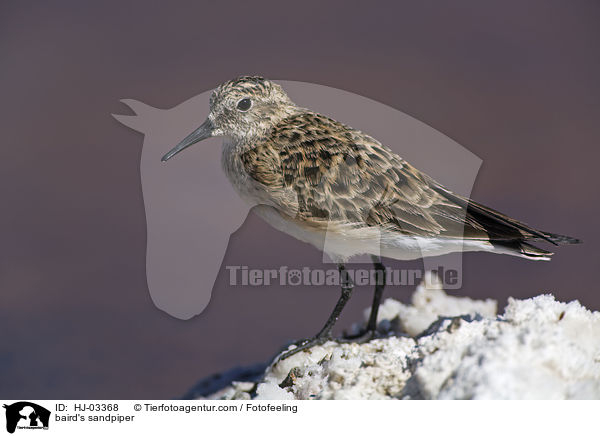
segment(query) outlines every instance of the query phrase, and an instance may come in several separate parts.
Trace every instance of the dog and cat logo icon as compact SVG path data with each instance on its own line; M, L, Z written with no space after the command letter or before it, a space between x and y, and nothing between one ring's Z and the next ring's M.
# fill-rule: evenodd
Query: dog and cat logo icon
M21 401L8 405L4 405L6 417L6 430L10 433L14 433L16 429L48 429L51 412L45 408L35 403L25 401Z

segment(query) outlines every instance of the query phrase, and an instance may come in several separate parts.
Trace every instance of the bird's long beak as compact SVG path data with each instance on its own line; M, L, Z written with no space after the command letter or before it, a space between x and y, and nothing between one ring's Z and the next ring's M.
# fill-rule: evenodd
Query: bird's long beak
M213 132L214 128L210 120L208 118L203 124L191 133L186 137L178 144L162 157L161 161L165 162L183 150L196 143L213 136Z

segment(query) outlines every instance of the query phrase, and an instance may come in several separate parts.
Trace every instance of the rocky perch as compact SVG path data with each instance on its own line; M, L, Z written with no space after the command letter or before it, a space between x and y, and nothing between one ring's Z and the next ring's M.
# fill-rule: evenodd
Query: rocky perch
M448 296L432 275L416 289L410 306L388 298L381 307L379 314L379 329L386 337L362 344L340 344L332 341L292 356L279 363L237 369L203 380L188 394L186 398L229 399L543 399L600 399L600 312L590 312L577 301L567 303L557 302L552 295L542 295L526 300L510 299L503 315L496 316L497 303L492 300L478 301L463 297Z

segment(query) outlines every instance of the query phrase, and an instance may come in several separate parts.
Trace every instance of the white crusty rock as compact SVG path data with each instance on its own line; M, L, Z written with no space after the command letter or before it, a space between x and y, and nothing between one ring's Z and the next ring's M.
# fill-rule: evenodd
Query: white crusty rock
M378 315L379 328L397 330L399 326L401 331L411 336L416 336L425 330L441 316L445 317L468 316L474 317L478 316L490 318L495 318L497 311L497 302L491 299L483 300L474 300L470 298L450 296L445 293L440 282L435 274L427 273L423 281L413 293L410 306L393 299L386 299L380 307ZM370 308L364 310L364 317L367 321L370 312ZM354 326L354 331L358 330L361 326ZM396 323L393 328L390 323Z
M526 300L510 299L503 315L496 317L496 301L479 301L446 295L439 285L430 277L426 284L418 287L409 306L391 299L386 300L380 310L379 329L389 336L362 344L329 342L270 365L257 381L234 382L204 398L225 399L552 399L600 399L600 313L589 311L576 301L568 303L557 302L552 295L542 295Z

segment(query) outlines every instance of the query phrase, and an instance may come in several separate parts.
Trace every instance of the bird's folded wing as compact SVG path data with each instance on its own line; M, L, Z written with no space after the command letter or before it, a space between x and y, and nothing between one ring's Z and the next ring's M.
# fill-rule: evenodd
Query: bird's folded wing
M275 128L269 140L243 154L242 159L246 171L268 194L271 203L280 213L305 225L324 228L331 224L356 227L375 226L405 235L490 240L545 239L544 234L493 210L453 193L413 167L373 138L326 117L313 113L303 113L286 120Z

